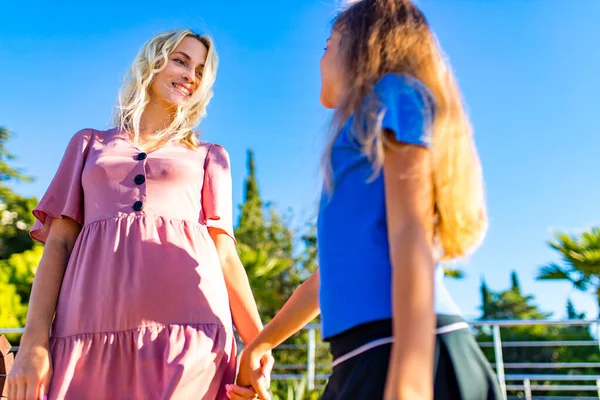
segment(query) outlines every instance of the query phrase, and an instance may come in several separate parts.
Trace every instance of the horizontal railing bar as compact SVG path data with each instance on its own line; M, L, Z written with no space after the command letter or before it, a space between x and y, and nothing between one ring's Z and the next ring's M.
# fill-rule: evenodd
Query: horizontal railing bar
M573 400L573 396L542 396L536 395L532 398L535 400ZM579 400L598 400L598 396L578 396L574 399ZM523 400L523 396L519 397L520 396L508 396L507 400Z
M277 368L286 369L303 368L305 369L307 365L305 364L307 363L301 364L282 364L276 363L273 368L275 369ZM316 364L315 367L317 369L331 369L331 365L329 364Z
M271 380L301 380L306 378L306 375L302 374L272 374L271 376ZM326 380L330 377L329 376L328 374L316 374L315 377L316 380Z
M531 390L542 391L596 391L598 390L597 386L593 385L530 385ZM524 390L524 385L506 385L507 390Z
M566 375L544 374L505 374L505 380L516 381L523 381L527 379L531 381L541 381L539 380L548 381L552 380L557 381L596 381L600 379L600 375Z
M0 334L17 334L22 333L24 332L24 328L0 328Z
M300 380L304 378L304 375L300 374L272 374L271 376L271 380Z
M498 326L502 327L519 326L528 326L532 325L545 326L588 326L594 324L600 324L600 320L545 320L541 319L519 320L475 320L467 321L472 327ZM22 333L24 328L0 328L0 333ZM321 325L317 323L318 324L307 324L302 330L307 330L311 329L320 330Z
M588 326L594 324L600 324L600 320L534 320L488 320L466 321L472 326L478 327L491 326L509 327L512 326L529 326L533 325L552 326Z
M574 340L570 341L502 341L502 347L543 347L564 346L566 347L571 346L597 346L599 345L598 341L577 341ZM493 342L479 342L479 347L493 347Z
M305 364L275 364L273 368L274 369L304 369L308 366Z
M538 369L567 368L600 368L600 362L574 362L570 363L504 363L504 369L516 369L521 368L528 369L530 368L535 369L540 368ZM496 366L495 362L490 364L494 367Z
M307 346L309 345L305 343L291 344L287 344L283 343L285 344L281 344L272 350L280 349L301 350L306 350ZM322 344L316 344L316 349L328 349L330 345ZM242 347L243 349L243 346L239 346Z
M530 386L532 390L543 391L591 391L596 391L599 389L594 385L554 385L532 384ZM273 374L271 378L273 380L300 380L305 379L305 375L299 374ZM524 386L516 384L507 384L507 390L524 390ZM316 375L314 379L321 380L327 380L329 376L324 374L322 375Z
M574 400L573 396L544 396L536 395L532 398L535 400ZM575 399L578 400L598 400L598 396L592 396L594 397L586 396L577 396ZM510 395L506 398L509 400L521 400L523 399L522 395L521 397L517 396L510 396Z
M600 319L590 320L552 320L534 319L524 320L518 319L520 320L475 320L467 321L470 325L476 327L495 326L495 325L503 327L508 326L518 326L541 325L545 325L550 326L554 325L559 326L588 326L594 324L600 324ZM307 324L304 329L320 329L320 324Z

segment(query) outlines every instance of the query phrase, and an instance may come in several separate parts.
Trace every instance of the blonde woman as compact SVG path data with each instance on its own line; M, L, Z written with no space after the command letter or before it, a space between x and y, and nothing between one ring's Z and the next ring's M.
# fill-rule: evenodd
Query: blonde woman
M481 170L470 127L456 82L421 11L410 0L359 0L338 15L321 62L321 102L325 107L335 109L332 138L324 156L325 185L318 217L319 271L303 283L280 312L245 350L242 356L238 385L253 385L263 399L269 396L258 381L262 356L322 312L322 336L330 343L334 369L323 395L324 400L377 399L453 399L476 400L501 398L493 373L443 284L443 272L436 262L465 256L481 242L487 227L486 211ZM231 391L233 400L238 396L235 386Z
M8 384L8 397L12 400L47 398L57 399L225 399L227 386L235 381L235 358L233 323L247 344L261 331L261 323L244 268L237 255L232 227L232 195L228 153L221 146L200 142L194 130L206 113L217 71L218 60L211 38L185 30L162 32L145 44L138 54L121 89L114 130L83 129L72 137L55 177L34 212L37 221L30 236L46 245L34 283L25 332ZM263 361L267 372L273 359L268 355ZM242 395L253 399L254 393L249 389Z

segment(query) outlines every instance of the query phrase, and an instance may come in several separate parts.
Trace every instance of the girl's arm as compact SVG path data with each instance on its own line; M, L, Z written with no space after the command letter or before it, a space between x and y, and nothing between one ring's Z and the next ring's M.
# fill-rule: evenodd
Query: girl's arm
M433 399L433 367L435 339L434 286L434 272L435 264L432 253L433 203L432 181L429 150L418 146L395 143L386 149L383 171L384 175L389 245L392 264L393 322L394 339L386 388L386 399Z
M318 299L319 287L319 272L318 270L300 285L283 307L255 339L243 351L240 362L240 371L238 377L238 385L245 386L252 385L261 399L270 399L268 393L261 381L263 367L260 362L264 355L304 327L308 323L320 314Z
M81 229L78 223L69 218L60 218L52 221L41 260L34 279L28 310L26 325L20 344L20 348L8 380L8 397L12 399L37 398L46 393L51 374L51 368L49 360L49 335L50 327L54 317L57 301L65 270L75 243Z
M282 308L252 343L248 347L249 349L256 350L263 353L271 350L299 331L307 324L320 314L318 299L319 289L319 272L318 270L302 283L296 290Z

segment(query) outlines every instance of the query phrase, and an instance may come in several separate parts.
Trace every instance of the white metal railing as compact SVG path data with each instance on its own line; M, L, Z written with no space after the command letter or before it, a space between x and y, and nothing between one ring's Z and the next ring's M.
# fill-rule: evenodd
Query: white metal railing
M567 369L600 368L600 362L559 362L537 363L526 362L510 363L504 363L503 356L503 348L512 347L547 347L570 346L595 346L597 352L600 347L599 334L600 320L490 320L469 322L472 327L486 327L491 330L493 342L479 342L480 347L494 347L494 359L492 365L495 369L504 399L508 398L507 391L522 391L526 400L532 400L534 392L542 393L550 391L556 391L568 393L577 392L593 392L595 397L580 397L591 399L600 399L600 375L548 374L528 373L510 374L505 370L518 369ZM277 348L274 354L277 359L277 351L286 349L306 352L306 364L276 364L272 378L274 380L295 380L306 379L309 390L322 386L329 376L330 365L317 365L317 350L328 346L317 339L317 333L320 329L320 324L310 324L302 328L309 333L307 343L297 344L284 343ZM502 341L500 328L509 328L518 326L581 326L592 328L592 336L596 340L534 341ZM0 328L0 334L18 334L23 332L23 328ZM561 399L565 397L536 396L536 399ZM327 372L317 374L317 369ZM289 371L300 371L303 373L294 373ZM18 347L12 349L17 352Z
M574 375L570 374L560 375L528 374L505 374L505 369L528 368L552 369L559 368L568 368L573 369L595 367L598 363L583 363L579 362L571 363L566 362L556 363L516 363L504 364L502 348L507 347L547 347L570 346L593 346L599 348L598 334L600 325L600 320L498 320L494 321L474 321L470 324L475 327L491 327L493 334L493 343L479 343L481 347L494 346L495 361L494 365L504 398L507 399L507 391L523 391L526 400L532 400L534 391L541 392L555 391L564 392L594 392L600 400L600 376L594 375ZM518 326L583 326L592 328L597 340L533 341L502 341L500 328L509 328ZM586 382L592 382L592 384L577 385L551 384L547 382ZM532 384L531 381L545 381L541 384ZM522 382L522 384L507 384L507 382Z

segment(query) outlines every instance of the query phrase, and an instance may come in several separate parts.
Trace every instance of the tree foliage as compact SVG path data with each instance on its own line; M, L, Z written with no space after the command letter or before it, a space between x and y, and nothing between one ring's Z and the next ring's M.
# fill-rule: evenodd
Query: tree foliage
M599 308L598 312L600 317L600 227L594 227L588 231L575 235L569 235L565 233L556 233L554 238L549 241L548 245L559 254L561 260L559 263L555 262L550 262L539 268L538 279L543 280L564 280L569 282L578 290L592 294L595 298Z
M27 308L33 277L41 256L41 246L34 246L34 242L29 236L29 230L35 221L31 211L37 203L37 199L20 196L11 189L10 184L14 182L25 182L33 180L19 169L10 165L16 158L7 150L7 144L10 139L11 134L8 129L0 126L0 327L24 327ZM8 339L18 340L17 336L11 335Z

